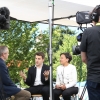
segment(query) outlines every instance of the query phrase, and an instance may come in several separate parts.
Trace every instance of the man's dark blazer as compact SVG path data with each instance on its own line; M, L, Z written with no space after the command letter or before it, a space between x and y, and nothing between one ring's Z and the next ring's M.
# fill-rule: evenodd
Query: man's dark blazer
M0 76L1 80L0 84L2 87L2 89L4 93L6 96L7 97L14 95L19 92L20 92L21 89L17 88L17 87L12 81L10 78L9 74L8 69L4 61L4 59L3 61L0 57ZM0 88L0 90L1 90L1 89Z
M34 66L33 66L29 68L27 78L25 83L29 86L32 87L34 86L34 84L36 76L36 69L38 69ZM49 79L47 80L45 80L45 78L43 74L45 70L49 70L49 66L48 66L44 64L43 64L41 72L41 80L44 85L49 85Z

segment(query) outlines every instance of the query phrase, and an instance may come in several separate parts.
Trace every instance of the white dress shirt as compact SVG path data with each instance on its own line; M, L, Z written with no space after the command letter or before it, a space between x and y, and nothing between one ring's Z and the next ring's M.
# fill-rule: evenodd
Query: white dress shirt
M40 68L36 67L36 76L34 84L34 86L40 85L44 85L43 84L41 81L41 73L42 67L38 67Z
M57 67L57 71L56 84L57 85L65 84L66 88L69 88L75 86L77 82L77 74L76 67L74 65L70 64L67 66L65 66L61 65Z

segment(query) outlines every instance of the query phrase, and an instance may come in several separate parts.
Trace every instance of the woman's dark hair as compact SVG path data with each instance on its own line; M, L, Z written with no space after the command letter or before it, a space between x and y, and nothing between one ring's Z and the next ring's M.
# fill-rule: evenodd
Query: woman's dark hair
M70 53L66 52L65 53L61 53L60 56L62 55L66 55L64 56L69 59L68 62L69 62L69 64L72 59L72 55L71 57Z

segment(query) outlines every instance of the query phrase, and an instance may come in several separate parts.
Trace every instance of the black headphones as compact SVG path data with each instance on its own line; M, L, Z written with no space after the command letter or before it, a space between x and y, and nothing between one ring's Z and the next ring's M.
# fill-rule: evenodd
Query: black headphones
M92 22L93 21L98 22L99 18L100 15L98 15L97 10L100 9L100 5L97 5L94 9L94 10L91 15Z

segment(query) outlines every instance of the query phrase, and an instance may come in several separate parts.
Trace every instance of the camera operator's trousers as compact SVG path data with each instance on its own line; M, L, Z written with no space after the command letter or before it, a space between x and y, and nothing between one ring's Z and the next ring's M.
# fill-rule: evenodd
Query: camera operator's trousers
M100 100L100 83L93 82L89 80L87 80L87 89L89 97L89 100Z

